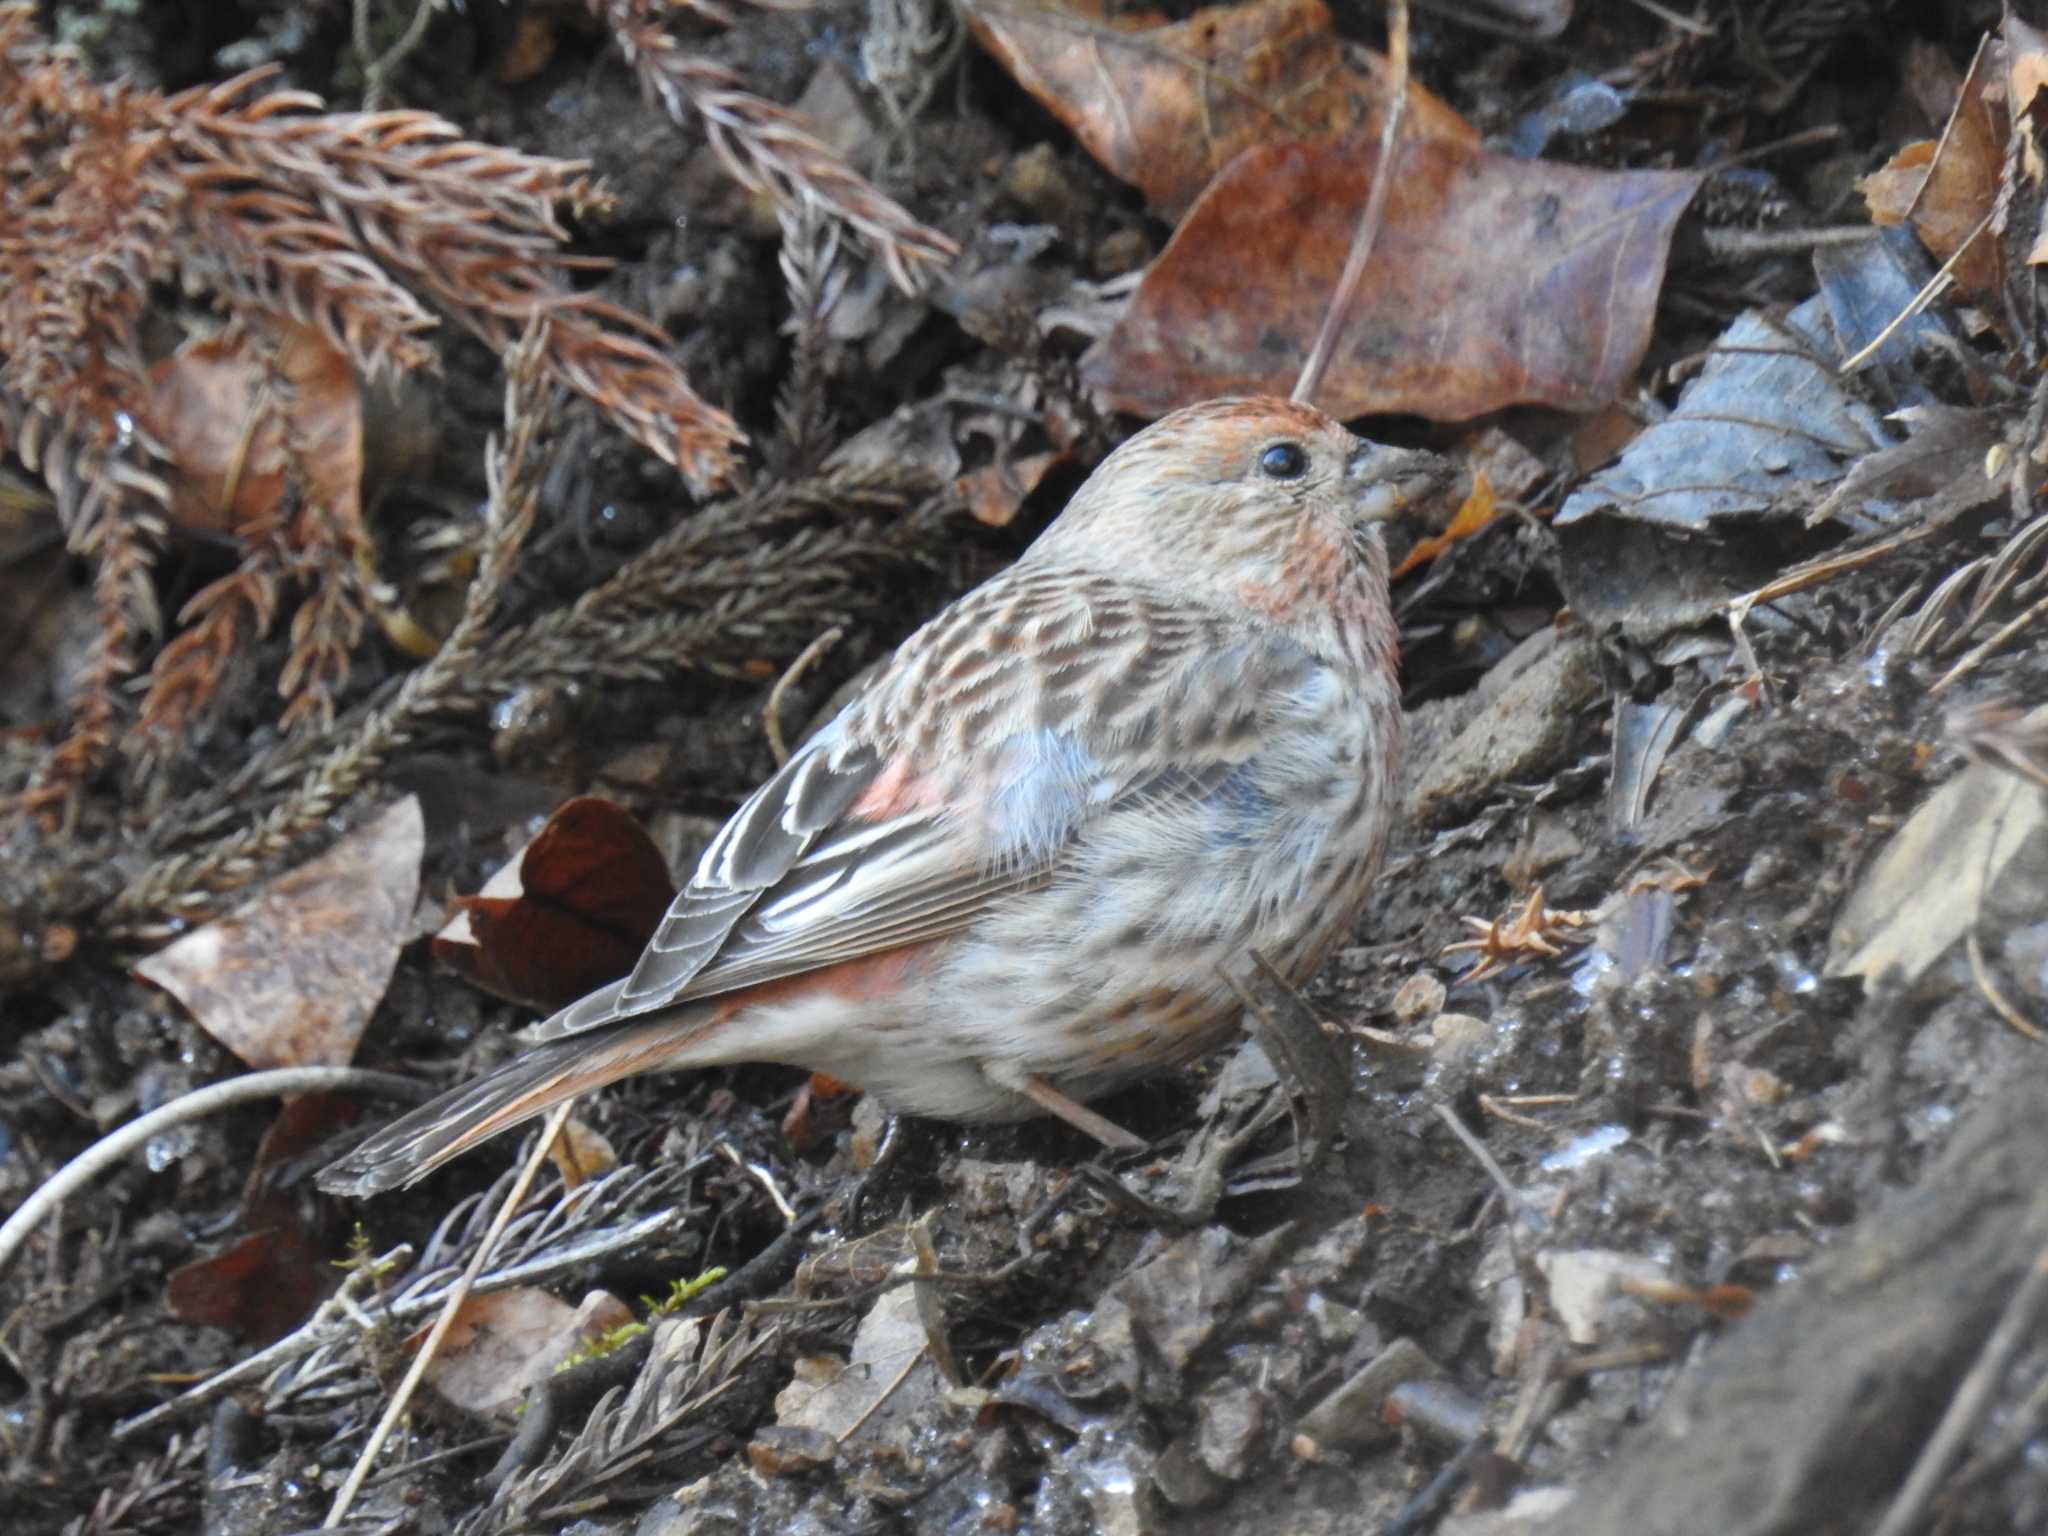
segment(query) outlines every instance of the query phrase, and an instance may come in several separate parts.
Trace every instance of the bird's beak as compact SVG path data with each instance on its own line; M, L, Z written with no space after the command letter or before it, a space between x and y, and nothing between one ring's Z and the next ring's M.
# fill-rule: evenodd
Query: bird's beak
M1449 487L1454 472L1446 459L1425 450L1399 448L1362 440L1347 462L1346 477L1355 494L1354 514L1358 522L1387 521L1412 503Z

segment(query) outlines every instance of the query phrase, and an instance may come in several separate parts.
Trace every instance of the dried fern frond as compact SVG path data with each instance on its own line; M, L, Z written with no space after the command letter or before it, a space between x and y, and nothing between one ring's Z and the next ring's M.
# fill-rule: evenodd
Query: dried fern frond
M780 261L791 312L783 330L792 337L790 367L777 397L776 412L782 431L782 453L792 474L808 474L829 450L830 412L826 399L825 352L828 319L845 290L847 274L838 264L840 226L826 219L815 205L780 211L782 238Z
M252 330L293 320L319 331L366 376L431 366L432 303L503 354L532 330L547 374L583 395L703 492L729 477L742 436L730 418L695 394L650 321L572 288L557 209L601 206L586 165L469 140L431 112L331 112L306 92L262 89L272 70L173 95L93 80L73 55L42 37L32 3L0 2L0 449L15 452L50 485L70 548L95 562L100 633L68 738L41 769L41 788L67 801L120 735L119 683L134 671L143 642L158 631L151 580L165 534L172 465L145 425L151 385L138 336L158 283L212 296ZM330 719L368 610L369 540L357 510L298 475L300 494L229 584L208 589L186 610L197 631L170 652L143 705L145 759L182 740L238 644L269 621L287 572L312 594L296 614L285 684L288 726Z
M686 52L662 26L670 7L664 0L585 0L591 11L607 25L644 87L679 125L693 113L702 120L709 143L730 176L748 190L771 196L781 208L798 209L812 203L852 228L879 258L898 287L910 295L919 292L928 276L951 261L959 249L950 238L924 224L862 177L797 114L746 90L729 69Z
M630 1389L615 1389L599 1401L573 1440L532 1472L509 1479L488 1503L456 1527L462 1536L478 1536L517 1528L530 1521L560 1521L661 1450L675 1451L708 1441L720 1426L695 1426L690 1421L741 1383L747 1370L779 1337L775 1330L735 1321L730 1312L707 1319L669 1319L657 1324L649 1354Z
M0 389L0 449L11 449L51 490L70 548L94 562L93 596L98 630L78 685L69 732L48 757L19 803L30 810L55 812L54 820L66 829L76 810L76 790L103 763L119 732L118 688L135 670L139 644L162 630L151 574L165 535L169 487L147 465L151 452L128 412L116 412L113 433L93 432L91 416L82 414L76 431L59 424L56 411L26 407Z
M286 589L304 595L293 617L290 651L278 681L286 727L332 721L335 696L346 682L374 595L376 552L362 514L363 426L359 384L346 356L318 331L283 320L232 323L215 335L192 338L151 371L150 427L180 468L172 514L188 530L232 534L244 550L238 568L202 589L177 617L182 629L157 657L131 746L152 766L169 758L189 734L242 649L268 632Z
M203 1475L204 1440L174 1435L165 1450L132 1466L122 1485L103 1489L90 1512L65 1524L62 1536L128 1536L143 1530L172 1530L188 1527L196 1512L197 1494Z
M501 354L537 319L547 322L541 353L550 374L584 395L702 491L725 480L742 437L728 416L702 401L658 346L666 338L646 319L568 288L557 205L585 211L604 205L585 164L467 140L455 126L429 112L327 113L318 97L297 90L252 94L275 70L264 69L163 101L160 112L179 176L194 206L194 221L212 233L208 258L238 264L223 281L326 330L367 371L409 363L404 307L408 289L426 294ZM385 277L387 309L352 302L378 276ZM309 276L317 303L300 297Z
M213 916L224 896L243 887L363 788L392 753L400 749L472 666L537 509L547 394L538 325L509 357L503 440L490 443L485 461L490 494L478 563L458 621L432 659L403 678L387 703L370 711L305 773L291 795L259 817L239 816L233 830L200 853L159 858L127 885L102 914L101 932L114 941L160 942L182 922Z
M154 448L135 419L144 383L135 335L151 282L161 274L181 204L181 191L161 167L161 141L135 97L98 92L69 60L42 45L29 6L0 6L0 450L11 450L50 487L71 549L96 561L94 595L101 628L81 685L72 730L45 765L28 803L70 802L70 790L102 760L116 733L118 684L134 670L137 644L158 627L150 575L169 497Z

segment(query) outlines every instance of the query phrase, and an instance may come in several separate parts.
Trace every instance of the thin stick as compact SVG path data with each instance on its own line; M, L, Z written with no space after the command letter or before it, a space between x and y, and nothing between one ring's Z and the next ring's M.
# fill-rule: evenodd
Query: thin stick
M1844 376L1857 370L1880 350L1905 323L1925 310L1931 302L1951 284L1953 271L1962 257L1989 228L1995 214L1988 213L1903 309L1866 345L1839 365L1837 372Z
M316 1092L360 1092L380 1094L417 1102L428 1097L427 1085L402 1076L353 1068L328 1066L278 1069L241 1075L186 1094L122 1126L85 1149L37 1189L0 1227L0 1272L4 1270L51 1210L155 1137L172 1128L226 1109L284 1096Z
M1714 26L1683 14L1654 0L1630 0L1639 8L1676 29L1700 38L1711 38L1717 34Z
M409 1368L332 1505L322 1528L333 1529L343 1522L383 1446L405 1412L428 1367L519 1205L524 1199L577 1101L572 1099L555 1107L548 1115L534 1149L482 1239L468 1267L450 1289L444 1307L413 1358Z
M1737 258L1780 253L1798 253L1822 247L1870 243L1880 238L1880 231L1870 224L1819 228L1775 230L1705 229L1699 231L1709 252L1715 256Z
M1373 182L1335 293L1290 397L1294 402L1309 403L1320 388L1354 309L1363 274L1382 227L1395 171L1394 158L1406 110L1409 86L1409 17L1407 0L1391 0L1389 11L1389 61L1394 93L1383 124Z
M1966 950L1973 975L1980 991L1996 1013L2016 1031L2038 1044L2048 1044L2048 1034L2028 1020L2004 994L1992 978L1976 932L1972 931L1966 937Z
M1524 1197L1491 1153L1463 1123L1448 1105L1438 1103L1434 1110L1494 1182L1512 1209L1520 1211L1524 1204Z
M2014 1356L2032 1336L2044 1304L2048 1302L2048 1251L2042 1251L2031 1262L1974 1363L1958 1387L1939 1425L1925 1444L1909 1476L1873 1536L1905 1536L1919 1525L1926 1507L1953 1460L1992 1405L1996 1390Z
M1963 656L1949 671L1928 688L1929 697L1943 692L1976 668L2016 636L2048 614L2048 596L2037 601Z
M843 627L834 625L818 635L791 663L772 688L764 707L764 724L769 744L778 767L785 765L790 756L782 725L782 708L787 691L843 638Z

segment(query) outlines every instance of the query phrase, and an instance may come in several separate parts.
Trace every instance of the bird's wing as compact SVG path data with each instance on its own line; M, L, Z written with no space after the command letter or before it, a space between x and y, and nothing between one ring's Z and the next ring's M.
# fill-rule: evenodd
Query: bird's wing
M1298 692L1321 663L1283 638L1208 633L1187 621L1183 606L1161 634L1124 609L1082 666L1100 669L1092 684L1037 665L1013 667L995 681L971 679L976 697L962 697L961 672L918 663L912 645L885 676L748 800L714 839L629 978L562 1011L536 1032L544 1040L939 937L965 928L999 899L1054 879L1077 834L1091 820L1134 804L1200 800L1221 791L1256 749L1275 704ZM912 703L891 722L887 694L893 673ZM1060 696L1078 683L1101 707L1064 708ZM943 656L949 647L943 634L916 637ZM969 721L988 722L978 741ZM890 739L887 753L865 743Z

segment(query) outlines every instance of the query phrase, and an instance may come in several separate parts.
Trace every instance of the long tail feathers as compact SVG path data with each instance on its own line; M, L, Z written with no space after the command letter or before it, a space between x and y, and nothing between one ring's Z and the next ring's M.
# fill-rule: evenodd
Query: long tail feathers
M640 1072L691 1065L687 1050L717 1022L716 1014L657 1014L600 1031L550 1041L496 1071L450 1091L383 1128L318 1175L318 1186L329 1193L365 1196L412 1184L454 1157L564 1101Z

